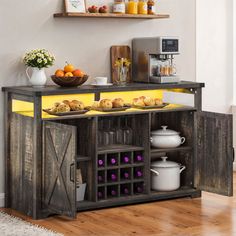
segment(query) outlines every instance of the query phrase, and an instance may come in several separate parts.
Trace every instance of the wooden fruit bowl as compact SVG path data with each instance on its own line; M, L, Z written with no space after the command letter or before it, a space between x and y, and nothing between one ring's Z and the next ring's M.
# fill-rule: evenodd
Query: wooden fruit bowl
M53 81L53 82L62 87L76 87L81 85L87 81L89 76L87 75L85 75L82 77L75 76L71 77L58 77L54 75L51 76L51 77Z

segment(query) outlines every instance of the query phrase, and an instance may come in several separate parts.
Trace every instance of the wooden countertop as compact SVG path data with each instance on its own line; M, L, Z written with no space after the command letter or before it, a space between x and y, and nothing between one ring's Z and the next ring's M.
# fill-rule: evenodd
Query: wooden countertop
M6 87L2 87L2 91L5 91L13 93L31 96L52 95L59 94L57 95L64 94L87 93L93 93L121 91L147 90L161 89L188 88L200 88L205 86L205 84L204 83L200 83L185 81L181 81L180 83L172 84L160 84L138 83L132 83L128 84L125 86L115 86L117 85L109 86L97 87L89 85L85 85L75 88L63 88L55 85L43 87L20 86Z

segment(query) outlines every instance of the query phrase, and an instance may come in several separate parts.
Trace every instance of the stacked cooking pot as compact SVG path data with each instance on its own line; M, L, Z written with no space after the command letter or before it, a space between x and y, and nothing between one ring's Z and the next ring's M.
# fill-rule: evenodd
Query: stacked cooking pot
M156 161L151 163L152 181L152 189L159 191L172 191L178 189L180 186L180 174L186 167L178 163L171 161L166 160L169 157L162 157L162 161ZM179 132L173 130L167 129L167 126L162 126L162 130L151 131L151 143L152 147L161 149L170 148L175 148L179 146L185 142L185 138L180 136Z

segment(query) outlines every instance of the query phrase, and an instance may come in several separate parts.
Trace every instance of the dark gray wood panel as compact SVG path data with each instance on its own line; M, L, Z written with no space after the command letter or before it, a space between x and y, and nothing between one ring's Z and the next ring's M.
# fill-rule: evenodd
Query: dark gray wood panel
M112 86L96 87L88 85L84 85L79 87L65 88L57 86L48 86L40 88L39 88L28 86L3 87L2 90L12 92L17 94L30 95L34 96L59 94L91 93L107 92L120 91L146 90L158 89L177 88L188 88L186 89L195 88L200 88L205 86L204 83L200 83L185 81L181 81L180 83L172 84L160 84L138 83L130 83L125 86Z
M43 139L44 137L43 171L43 184L42 188L43 200L43 207L53 213L69 216L74 218L76 215L76 157L77 155L76 150L77 144L76 135L76 127L67 125L50 122L44 122L44 132Z
M10 168L10 133L11 119L12 103L11 94L10 94L7 92L5 92L4 97L4 147L5 167L5 207L10 207L11 202L10 187L10 179L11 175Z
M33 121L31 118L22 116L14 113L13 112L11 121L10 144L10 161L9 170L10 174L9 179L9 192L10 198L8 199L12 208L22 212L30 216L34 215L33 214L33 201L32 203L33 195L33 148L32 144L33 130Z
M207 112L197 112L196 115L195 127L197 136L196 139L196 146L195 179L195 186L199 189L228 196L232 196L233 192L232 193L233 187L232 183L233 173L233 157L232 134L232 115L222 114Z

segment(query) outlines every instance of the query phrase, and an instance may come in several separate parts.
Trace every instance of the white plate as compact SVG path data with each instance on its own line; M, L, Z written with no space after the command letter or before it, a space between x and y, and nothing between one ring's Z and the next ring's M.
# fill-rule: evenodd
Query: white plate
M90 85L95 86L100 86L98 87L103 86L112 86L113 84L114 83L109 83L102 85L94 83Z

